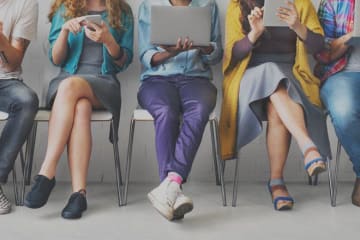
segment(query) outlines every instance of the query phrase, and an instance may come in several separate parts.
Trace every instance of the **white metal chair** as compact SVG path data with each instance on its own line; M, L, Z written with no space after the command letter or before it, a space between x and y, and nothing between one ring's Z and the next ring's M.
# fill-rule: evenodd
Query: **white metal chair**
M30 183L32 169L35 144L36 138L37 126L39 122L48 122L50 118L51 111L44 109L40 109L36 115L34 123L33 128L30 134L30 145L31 147L29 157L26 158L25 162L24 179L24 183L22 184L21 203L23 204L25 192L25 185L29 185ZM120 162L118 142L113 141L113 148L115 164L116 182L117 191L118 197L118 201L119 207L123 205L122 189L121 191L122 182ZM91 119L92 122L110 122L110 129L112 132L112 134L116 134L113 122L113 117L111 113L107 111L103 110L96 110L98 111L93 111Z
M48 122L50 118L51 110L41 107L36 115L33 128L30 134L30 144L29 157L26 157L25 164L24 177L24 181L22 189L21 200L23 205L25 191L25 185L29 185L30 183L33 161L34 150L35 146L37 128L38 122ZM113 141L113 148L115 164L116 181L116 185L118 198L118 202L119 206L123 206L122 188L121 190L122 183L121 170L119 152L118 142ZM111 113L105 110L93 110L91 120L93 122L110 122L110 129L113 135L116 134L113 122L113 117ZM45 83L48 83L52 76L55 76L55 71L58 71L58 68L53 67L48 64L44 69L44 77ZM42 92L41 97L41 106L45 106L45 101L47 93L48 84L43 84ZM43 52L46 57L49 48L49 44L47 40L43 44Z
M226 206L226 197L223 172L224 174L225 163L220 160L220 153L218 129L218 121L216 117L215 113L212 113L209 118L212 146L214 162L216 179L216 184L221 186L221 190L222 196L223 206ZM135 129L136 122L139 121L151 122L155 120L147 110L141 109L135 109L132 116L130 126L129 138L127 154L126 170L125 175L124 192L123 197L124 195L124 205L128 204L127 203L128 189L129 182L133 147L133 141Z
M16 171L16 166L14 166L12 172L14 189L15 203L18 206L22 205L21 204L21 196L19 196L18 185ZM7 121L8 119L8 113L0 111L0 121ZM23 153L21 149L19 156L20 154L20 156L22 171L24 171L24 162L25 164ZM26 149L28 149L28 143L26 146Z

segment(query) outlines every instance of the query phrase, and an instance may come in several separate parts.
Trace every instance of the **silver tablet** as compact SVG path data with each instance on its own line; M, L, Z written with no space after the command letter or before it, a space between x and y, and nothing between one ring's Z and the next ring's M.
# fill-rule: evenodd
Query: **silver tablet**
M264 25L266 27L284 27L288 26L286 23L281 21L276 14L277 14L278 10L278 8L283 7L287 7L286 1L284 0L265 0L264 5L264 17L263 15ZM292 0L288 0L292 2L294 1Z
M151 43L155 45L175 45L179 37L183 38L189 37L193 42L193 46L209 46L211 39L211 6L199 7L188 7L158 6L154 5L151 9Z

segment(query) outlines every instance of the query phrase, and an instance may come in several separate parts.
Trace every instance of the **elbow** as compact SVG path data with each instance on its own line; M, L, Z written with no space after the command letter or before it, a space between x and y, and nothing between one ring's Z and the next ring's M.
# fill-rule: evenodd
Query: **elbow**
M61 66L63 62L62 60L53 56L51 56L51 59L50 59L52 63L56 66Z
M21 64L9 64L4 67L4 68L7 73L15 72L16 71L20 68Z

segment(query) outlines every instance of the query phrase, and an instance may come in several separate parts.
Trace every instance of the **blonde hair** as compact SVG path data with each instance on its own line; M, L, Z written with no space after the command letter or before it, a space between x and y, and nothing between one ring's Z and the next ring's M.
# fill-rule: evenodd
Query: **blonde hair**
M51 22L56 12L63 4L66 10L64 16L65 19L69 19L83 16L87 14L87 0L55 0L51 7L50 12L48 16L49 21ZM122 11L129 13L130 9L129 5L123 0L104 0L106 5L106 10L108 13L108 20L111 27L119 30L122 28L121 17Z

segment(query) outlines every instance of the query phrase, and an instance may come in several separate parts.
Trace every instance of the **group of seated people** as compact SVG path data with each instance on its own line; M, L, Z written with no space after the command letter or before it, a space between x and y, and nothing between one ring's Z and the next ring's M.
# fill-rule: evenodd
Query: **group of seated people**
M141 83L137 96L139 105L153 116L156 134L155 139L160 185L147 194L149 199L158 212L171 221L181 219L194 208L192 199L183 193L183 183L187 180L206 125L217 100L217 90L212 81L211 66L223 61L223 95L220 122L220 143L222 160L234 159L241 148L253 141L262 131L262 122L267 121L266 141L270 170L268 186L276 210L291 210L295 202L285 186L284 169L293 136L303 154L304 169L310 177L326 171L326 159L331 155L327 131L325 110L329 114L337 135L352 162L356 177L352 199L353 205L360 206L360 115L360 107L357 92L360 87L360 47L346 44L353 35L355 0L322 0L317 14L311 0L284 1L284 6L277 9L277 17L288 27L264 27L264 0L230 0L226 14L225 45L223 50L218 8L215 0L144 0L138 11L139 54L142 70L140 77ZM25 197L25 205L30 208L39 208L45 205L56 183L55 179L57 164L66 146L73 192L61 214L63 218L71 219L80 218L87 208L86 191L86 182L92 146L91 125L91 114L94 109L106 109L112 114L116 134L119 126L121 101L119 73L127 69L133 59L134 18L130 7L124 0L53 0L48 18L51 23L49 58L62 71L50 81L45 104L51 110L47 147L43 162L30 191ZM37 34L38 6L35 0L0 0L0 110L9 114L0 138L0 215L11 212L11 204L3 192L1 185L5 184L16 158L32 127L39 103L36 93L25 84L21 76L21 65L27 48ZM211 43L204 47L193 46L192 39L180 38L172 45L155 45L150 42L151 22L151 9L152 5L200 7L210 6L212 15L211 24ZM98 24L84 20L84 15L101 15L102 23ZM318 62L313 70L309 63L309 54L314 56ZM113 133L109 141L118 141L118 135Z

